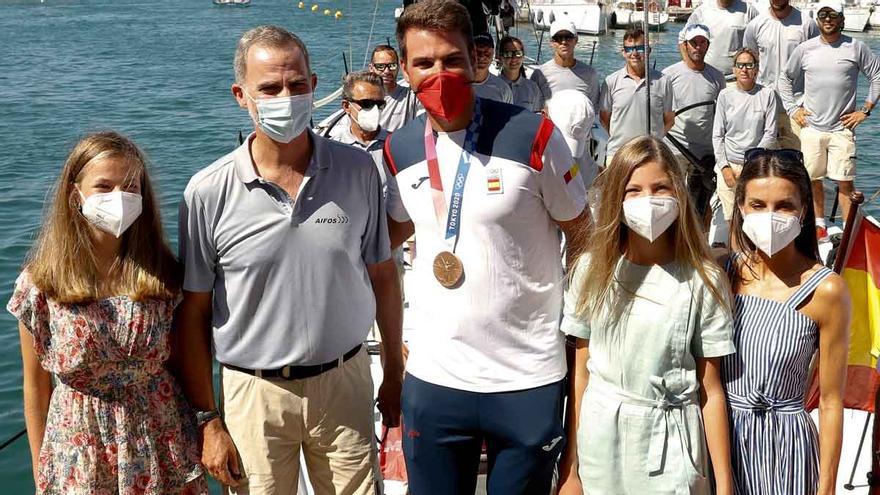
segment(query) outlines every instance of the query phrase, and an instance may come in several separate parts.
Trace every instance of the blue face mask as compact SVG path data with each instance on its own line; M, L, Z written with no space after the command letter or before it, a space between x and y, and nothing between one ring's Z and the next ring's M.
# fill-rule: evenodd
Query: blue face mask
M305 131L311 118L312 106L312 93L283 97L255 99L245 92L248 97L254 102L257 108L257 116L253 116L255 124L269 137L273 140L280 143L289 143Z

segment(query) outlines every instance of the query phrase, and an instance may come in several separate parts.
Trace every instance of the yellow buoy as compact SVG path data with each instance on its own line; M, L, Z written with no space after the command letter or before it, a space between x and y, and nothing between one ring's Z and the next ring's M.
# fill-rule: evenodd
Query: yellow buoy
M316 12L318 11L319 7L317 4L314 4L311 9L311 11Z
M343 17L343 13L340 11L336 11L334 16L335 16L336 19L339 19Z
M332 13L330 9L325 9L323 12L324 15L327 16L331 15L331 13Z
M302 1L298 3L298 8L303 9L305 5Z

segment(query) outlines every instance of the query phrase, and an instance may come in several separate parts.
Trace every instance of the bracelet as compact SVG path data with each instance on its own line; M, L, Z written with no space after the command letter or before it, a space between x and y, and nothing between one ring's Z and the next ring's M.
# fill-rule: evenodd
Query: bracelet
M214 409L209 411L196 411L196 421L198 428L204 425L208 422L221 416L218 410Z

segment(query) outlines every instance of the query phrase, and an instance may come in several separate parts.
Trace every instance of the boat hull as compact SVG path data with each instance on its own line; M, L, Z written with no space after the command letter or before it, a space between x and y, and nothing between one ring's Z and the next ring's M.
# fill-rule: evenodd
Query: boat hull
M579 34L602 34L608 31L608 17L602 6L596 3L572 2L556 2L552 3L537 2L531 3L530 21L539 29L549 29L551 23L558 18L567 17L573 22Z

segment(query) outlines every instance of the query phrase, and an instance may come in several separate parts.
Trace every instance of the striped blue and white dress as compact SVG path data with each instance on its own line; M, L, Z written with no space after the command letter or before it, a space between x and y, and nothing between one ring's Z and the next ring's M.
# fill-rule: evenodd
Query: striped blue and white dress
M811 495L817 493L818 475L818 434L816 426L804 407L804 398L808 383L808 370L811 359L818 347L818 325L797 309L832 271L822 266L783 303L751 295L734 295L734 341L737 352L722 359L722 376L727 395L731 432L731 457L736 493L742 495Z

